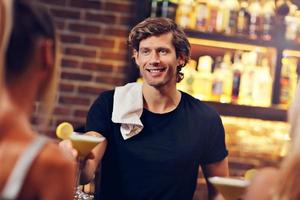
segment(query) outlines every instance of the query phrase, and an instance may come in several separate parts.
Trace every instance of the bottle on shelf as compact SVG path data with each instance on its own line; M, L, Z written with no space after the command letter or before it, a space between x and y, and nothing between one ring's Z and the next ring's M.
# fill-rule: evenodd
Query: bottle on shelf
M222 103L229 103L231 102L232 82L233 78L232 76L231 65L232 65L230 52L226 52L220 65L215 67L213 74L212 88L212 92L211 99L214 101L218 101Z
M286 26L285 35L285 39L293 41L297 41L297 34L300 27L299 20L299 11L297 11L297 6L293 4L289 1L288 0L289 11L287 16L285 16L285 22Z
M208 8L208 12L207 25L207 31L210 32L216 32L217 20L219 9L220 1L218 0L209 0L207 4Z
M224 21L223 19L224 25L224 30L226 35L235 35L237 31L237 24L238 12L240 8L239 2L236 0L223 0L224 10Z
M253 101L252 105L255 106L267 107L271 106L272 89L273 81L270 71L270 67L267 58L263 58L261 62L261 65L256 66L253 84L253 98L252 96Z
M151 11L150 16L153 17L166 17L170 18L174 20L175 18L177 6L177 0L152 0L151 3Z
M282 59L282 64L280 82L280 103L284 105L289 105L293 99L296 88L298 78L297 71L297 59L295 58L288 58L286 57Z
M292 41L296 41L297 37L297 33L300 26L298 25L300 25L298 21L297 17L293 16L286 16L285 19L286 28L285 35L285 39L288 40Z
M186 92L192 95L193 95L193 87L196 71L196 66L197 62L195 60L191 59L190 59L186 66L182 68L182 72L184 75L184 79L177 83L177 89L181 90L182 91Z
M249 38L252 39L257 39L260 35L261 30L262 16L261 18L262 8L260 2L257 0L252 0L250 4L249 5L250 20L249 29Z
M162 5L162 17L165 17L175 20L176 14L176 10L178 5L177 4L177 0L163 0Z
M197 69L197 71L195 74L193 86L193 90L194 94L195 97L200 99L201 100L206 100L204 101L210 100L210 98L212 90L212 66L213 60L211 56L206 56L208 55L199 57Z
M250 15L250 13L248 11L248 1L246 0L242 0L240 4L240 8L238 13L237 22L237 34L243 36L245 36L249 34Z
M205 0L198 0L196 3L195 11L196 15L196 29L200 31L206 31L207 27L207 23L208 13L207 1Z
M179 0L178 8L176 11L176 23L183 28L188 28L195 29L196 27L196 13L194 10L195 6L194 5L194 1L192 0Z
M151 10L150 17L156 17L161 15L161 13L160 4L159 6L160 1L158 0L152 0L151 3Z
M246 52L242 54L242 62L244 66L244 70L242 75L241 78L240 88L239 91L238 104L245 105L251 105L253 101L252 96L253 98L253 88L255 69L257 61L257 53L255 52Z
M296 22L298 26L296 37L296 42L299 43L300 43L300 10L297 10L295 13L296 21L298 22Z
M213 31L216 32L220 33L224 33L225 29L225 25L228 17L226 17L230 15L227 13L228 9L226 8L223 0L220 0L218 6L218 11L217 11L215 27Z
M234 55L233 70L233 75L232 92L232 103L237 103L239 94L240 86L241 77L243 72L243 64L241 62L241 56L242 52L240 51L236 51Z
M274 0L266 0L263 5L262 10L262 36L261 36L263 40L271 40L272 38L274 25L275 15L275 4Z

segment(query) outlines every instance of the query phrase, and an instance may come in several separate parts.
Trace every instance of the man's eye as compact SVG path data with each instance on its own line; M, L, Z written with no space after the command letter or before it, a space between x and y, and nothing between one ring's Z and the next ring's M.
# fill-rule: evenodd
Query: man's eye
M168 51L164 49L161 49L160 52L160 54L164 55L167 54Z
M148 50L142 50L139 52L143 55L147 55L151 52Z

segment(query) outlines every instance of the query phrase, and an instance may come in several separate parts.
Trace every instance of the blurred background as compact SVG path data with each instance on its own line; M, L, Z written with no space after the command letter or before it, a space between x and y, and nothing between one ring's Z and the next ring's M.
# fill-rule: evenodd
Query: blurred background
M47 134L54 137L56 125L63 121L70 121L78 131L84 131L84 126L88 109L99 94L103 91L134 81L141 81L137 68L132 60L126 42L129 31L136 23L149 16L164 16L174 19L185 31L192 45L192 53L191 60L183 70L186 78L178 85L179 89L189 93L202 100L213 107L221 114L226 132L226 141L229 151L230 175L235 176L243 176L246 169L259 168L265 166L276 166L286 153L289 145L289 126L286 122L287 116L287 110L293 98L300 71L300 20L299 1L277 0L171 0L38 0L47 7L54 19L57 26L60 43L60 63L62 68L56 106ZM199 176L195 199L200 199L206 196L203 178ZM38 116L34 115L32 119L33 124L37 122Z

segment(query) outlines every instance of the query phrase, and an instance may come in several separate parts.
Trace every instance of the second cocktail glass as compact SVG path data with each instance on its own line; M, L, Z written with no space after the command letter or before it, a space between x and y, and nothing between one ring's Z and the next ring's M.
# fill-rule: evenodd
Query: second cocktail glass
M78 160L77 158L78 165L77 176L76 185L76 189L74 197L75 200L91 200L94 198L93 195L87 194L82 191L80 187L80 179L86 156L87 156L96 145L105 140L105 138L103 137L99 137L88 135L81 135L77 133L73 133L69 138L71 140L73 148L77 150L78 152Z

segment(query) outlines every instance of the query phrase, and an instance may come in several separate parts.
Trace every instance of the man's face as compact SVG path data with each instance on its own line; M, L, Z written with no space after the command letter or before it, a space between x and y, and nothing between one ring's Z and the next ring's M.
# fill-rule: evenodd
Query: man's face
M179 56L177 59L174 45L172 43L172 33L166 33L158 36L152 36L145 39L141 41L139 47L139 51L134 53L135 60L138 66L139 66L140 72L146 84L154 87L171 86L176 86L177 66L184 63L183 59Z

